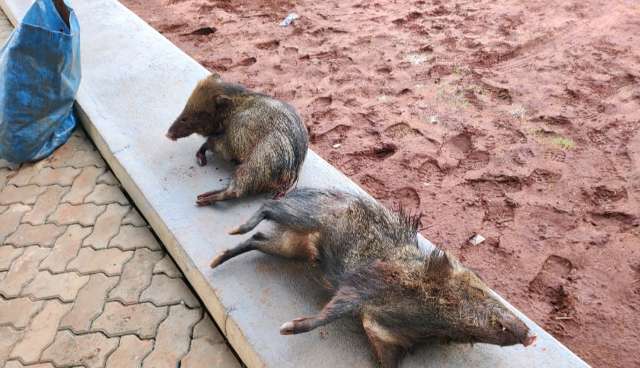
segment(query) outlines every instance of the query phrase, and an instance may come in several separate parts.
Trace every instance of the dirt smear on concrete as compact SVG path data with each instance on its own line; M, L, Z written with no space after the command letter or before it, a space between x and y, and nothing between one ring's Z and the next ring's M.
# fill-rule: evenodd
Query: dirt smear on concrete
M640 59L640 5L635 1L431 1L322 1L124 0L125 4L207 68L221 73L223 77L289 101L297 107L309 129L313 149L389 206L401 205L423 213L422 233L479 272L495 289L594 366L623 367L640 366ZM291 10L302 16L287 28L277 25ZM466 240L478 232L488 239L479 246L470 246Z

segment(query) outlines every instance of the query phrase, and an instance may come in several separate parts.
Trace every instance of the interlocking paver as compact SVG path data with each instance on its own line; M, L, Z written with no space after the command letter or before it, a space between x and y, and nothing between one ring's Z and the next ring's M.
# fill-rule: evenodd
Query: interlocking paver
M0 168L0 192L3 190L8 180L8 174L12 172L11 171Z
M88 236L91 232L91 228L86 228L76 224L67 227L66 231L59 237L57 239L50 253L40 264L40 270L48 270L54 273L59 273L64 271L71 260L76 257L81 246L82 240Z
M78 223L84 226L89 226L93 225L100 214L105 211L105 206L100 206L90 203L87 204L73 205L65 203L58 206L55 212L51 215L49 217L47 221L61 225Z
M135 367L140 367L143 359L153 348L153 340L142 340L133 335L127 335L120 338L120 343L116 351L110 355L106 363L106 368Z
M46 218L52 213L54 212L61 198L67 190L66 188L58 186L50 186L38 197L32 210L25 215L22 221L37 225L45 223Z
M42 355L42 360L47 361L52 361L55 365L60 367L75 366L81 365L88 368L100 368L104 366L107 356L113 352L118 345L118 338L109 338L100 333L95 333L80 335L75 335L68 331L60 331L55 337L53 344L46 349Z
M148 248L154 250L160 250L161 246L148 228L144 227L137 227L129 225L124 225L120 227L120 231L117 236L114 237L109 244L109 247L115 247L124 250L131 250L141 248Z
M154 268L153 273L156 274L162 273L172 278L177 278L182 277L181 273L178 269L171 257L167 253L164 258L157 263Z
M63 304L56 300L46 301L42 309L33 319L25 331L23 339L17 343L10 354L10 358L17 359L23 362L29 364L38 362L42 352L54 339L59 322L63 315L67 313L72 306L69 304Z
M126 262L134 253L130 251L124 252L116 248L96 250L86 247L82 247L76 257L67 265L67 270L72 271L77 271L83 274L101 272L110 276L119 275L122 271L123 266Z
M0 168L13 168L14 166L15 165L5 160L0 158Z
M23 164L20 168L20 170L14 171L9 175L7 183L17 186L22 186L27 185L36 172L42 167L42 165L32 164Z
M220 343L224 342L224 339L215 325L211 317L206 313L201 320L195 325L193 332L193 339L204 338L210 339L212 343Z
M142 302L148 301L157 306L170 305L177 304L183 302L190 307L196 307L200 305L197 299L181 278L171 278L163 274L157 274L153 276L151 284L141 295L140 300Z
M20 204L12 205L0 215L0 244L4 244L6 237L10 235L17 230L19 224L24 214L28 212L32 207Z
M83 168L80 174L75 179L70 190L61 201L73 204L78 204L83 203L84 199L93 191L98 178L104 171L104 169L90 166Z
M3 205L18 203L27 204L34 204L37 198L46 188L35 185L30 185L18 187L11 185L7 184L0 192L0 204Z
M143 219L139 212L135 208L131 208L130 212L127 214L123 220L122 224L125 225L130 225L138 227L142 227L147 225L146 221Z
M68 142L46 159L34 164L11 165L0 159L0 367L12 368L123 367L176 367L179 362L184 367L238 367L239 363L209 316L199 308L199 301L191 292L180 271L161 245L137 210L131 206L119 183L83 132L79 130L73 133ZM143 295L148 302L140 301Z
M143 248L135 251L133 257L125 264L118 284L109 294L109 300L117 300L125 304L138 303L140 295L151 283L153 269L155 265L163 256L163 252L156 252Z
M24 248L15 248L11 246L5 245L0 247L0 271L7 271L10 267L10 266L14 259L15 259L23 253Z
M190 336L192 327L200 320L202 313L200 309L189 309L182 305L171 306L167 319L163 321L158 329L154 350L143 360L143 367L148 367L161 368L165 367L170 368L175 368L178 364L183 356L188 352L189 348Z
M10 325L17 329L22 329L26 327L33 315L37 313L41 309L43 302L41 301L32 301L26 297L6 299L0 296L0 325Z
M39 245L45 247L51 247L55 242L58 237L64 233L65 227L52 224L33 225L26 223L22 223L14 233L5 240L5 244L9 244L18 247L23 247L33 245Z
M80 172L80 170L72 167L52 168L48 167L44 167L35 174L30 180L30 184L35 184L40 186L59 185L64 186L68 186L72 185L74 179Z
M8 181L9 179L9 175L11 175L12 171L6 169L1 166L0 167L0 191L2 190ZM0 166L2 162L2 161L0 158Z
M7 326L0 326L0 367L2 367L9 357L10 352L13 347L23 335L23 331L16 330L11 327ZM5 368L10 365L6 364Z
M93 330L102 331L109 336L119 336L129 334L135 334L142 338L151 338L155 337L157 328L161 321L167 317L168 307L156 307L149 303L145 303L129 305L123 305L118 302L108 302L105 306L103 313L96 319L92 325Z
M211 340L207 338L200 338L192 340L190 350L186 356L182 360L181 368L206 368L210 367L223 368L240 368L241 366L236 359L228 345L223 342L221 343L215 343Z
M111 185L120 186L120 182L118 180L113 174L111 171L107 171L104 173L98 178L97 183Z
M84 130L78 130L74 131L74 132L65 145L73 149L73 150L77 152L79 151L84 153L82 154L89 153L94 151L94 147L90 140L88 139L86 134Z
M193 337L189 353L182 359L181 366L186 368L227 367L239 368L240 365L212 320L208 314L205 315L194 328Z
M62 146L51 156L45 160L45 165L55 168L66 167L73 167L77 168L90 167L104 167L106 166L103 160L86 139L79 139L72 137L66 144Z
M107 247L111 239L118 234L120 227L123 218L129 210L129 206L122 206L118 204L109 204L104 212L100 215L96 221L92 234L84 240L83 245L86 246L90 246L95 249L102 249Z
M70 302L74 300L80 288L86 284L90 276L83 276L74 272L70 272L58 274L52 274L47 271L41 271L23 290L21 295L28 295L35 299L46 299L57 298L64 302Z
M128 205L129 203L121 190L118 186L102 184L97 184L92 192L85 198L85 202L89 202L99 204L103 204L118 203L122 205Z
M34 278L37 273L37 266L47 255L49 251L47 248L42 248L37 246L33 246L28 248L12 263L10 268L4 279L0 281L0 294L1 294L8 298L18 296L25 285Z
M116 284L118 280L117 277L109 277L102 274L93 274L87 283L80 290L70 312L64 316L60 324L60 328L68 328L77 333L89 332L92 321L102 313L106 297L108 293Z
M30 365L23 365L21 362L14 360L7 362L4 368L56 368L50 363L42 363Z

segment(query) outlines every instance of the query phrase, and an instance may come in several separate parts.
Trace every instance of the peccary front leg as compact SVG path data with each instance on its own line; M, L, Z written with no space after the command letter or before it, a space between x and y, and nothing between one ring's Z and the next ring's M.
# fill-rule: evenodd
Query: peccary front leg
M206 141L202 145L196 153L197 162L199 166L204 166L207 164L206 153L208 151L217 152L221 154L225 159L229 159L227 149L224 143L224 133L221 133L209 136L208 136Z
M250 188L250 182L246 180L248 174L245 165L243 164L237 167L231 179L228 187L224 189L211 191L198 195L196 203L199 206L210 205L220 201L238 198L251 191Z
M199 166L204 166L207 164L206 153L208 145L208 143L206 142L202 144L202 145L199 149L196 154L196 159Z
M362 319L363 326L375 355L383 368L396 368L401 357L405 354L407 350L406 346L407 342L397 336L391 331L377 323L371 316L364 315Z
M232 184L228 187L224 189L212 191L201 194L197 196L196 204L199 206L211 205L217 202L232 199L239 198L241 193L234 188L233 181Z
M330 323L340 318L351 314L360 307L360 298L355 289L348 287L341 287L328 304L324 306L320 313L312 317L297 318L282 325L279 332L283 335L297 334L307 332L319 327Z

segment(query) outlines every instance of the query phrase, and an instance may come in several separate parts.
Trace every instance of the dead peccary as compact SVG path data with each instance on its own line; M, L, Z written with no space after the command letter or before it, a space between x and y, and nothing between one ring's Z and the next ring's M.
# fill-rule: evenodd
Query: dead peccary
M217 256L210 264L213 268L238 255L253 250L284 257L301 259L317 265L322 273L322 284L333 292L333 297L316 316L293 319L281 325L280 334L296 334L310 331L345 316L354 316L360 319L375 354L384 367L396 367L401 356L416 343L432 337L461 342L479 342L504 346L517 344L530 345L536 337L529 334L529 328L498 300L492 294L487 286L472 272L441 250L425 252L418 247L417 230L417 219L388 210L376 202L360 196L338 191L325 191L305 188L292 191L279 201L269 200L244 224L233 230L230 234L241 234L251 231L263 220L270 220L275 226L268 233L257 232L249 239Z
M196 153L197 163L202 166L206 165L206 151L210 150L219 154L225 159L239 163L227 188L204 193L197 197L197 205L204 205L257 193L270 192L283 195L296 181L306 155L308 144L308 134L300 118L292 106L269 96L251 91L239 85L223 82L216 73L199 82L186 104L185 108L169 129L166 135L169 139L176 140L196 133L208 139Z

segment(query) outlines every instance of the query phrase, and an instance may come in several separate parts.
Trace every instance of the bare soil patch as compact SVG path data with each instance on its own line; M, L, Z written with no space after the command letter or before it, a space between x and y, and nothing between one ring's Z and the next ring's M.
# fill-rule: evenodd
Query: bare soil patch
M311 134L312 148L389 206L401 205L423 213L423 234L479 272L489 284L593 366L620 367L640 366L640 49L640 5L635 1L513 1L375 1L123 0L125 4L206 67L221 73L224 77L289 101L298 108ZM286 29L277 25L292 10L302 16ZM467 240L478 232L489 239L478 246L470 246Z

